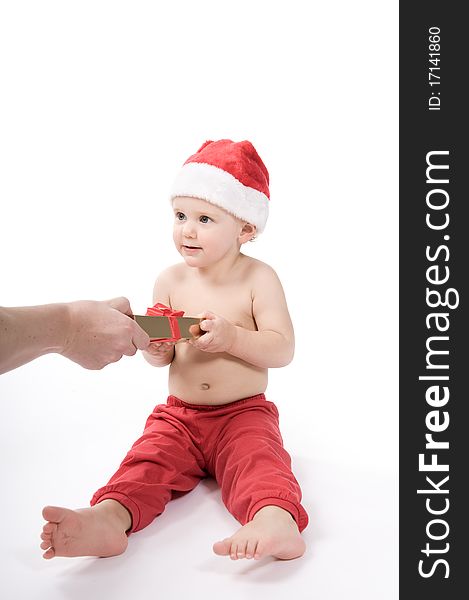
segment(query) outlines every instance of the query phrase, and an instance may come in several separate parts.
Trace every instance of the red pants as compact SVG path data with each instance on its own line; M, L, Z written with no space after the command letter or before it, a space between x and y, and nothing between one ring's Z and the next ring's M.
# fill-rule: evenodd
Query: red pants
M131 533L142 529L163 512L168 501L193 489L201 479L209 475L215 478L221 488L223 502L234 517L243 525L251 520L259 509L267 505L275 505L291 512L301 532L308 524L308 516L301 504L301 489L291 470L291 458L284 448L278 425L278 410L272 402L266 400L263 394L219 406L190 405L173 396L169 396L166 404L157 405L147 421L143 435L132 447L118 470L106 486L96 492L91 501L91 506L105 499L114 499L127 508L132 518Z

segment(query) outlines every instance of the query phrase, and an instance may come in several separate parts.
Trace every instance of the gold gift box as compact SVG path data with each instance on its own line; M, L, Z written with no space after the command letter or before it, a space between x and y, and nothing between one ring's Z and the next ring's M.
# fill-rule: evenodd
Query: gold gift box
M141 328L148 334L151 339L172 339L172 334L169 320L167 316L144 316L134 315L134 319ZM193 325L198 325L202 319L191 317L171 317L177 320L181 336L180 339L189 339L194 336L188 330Z

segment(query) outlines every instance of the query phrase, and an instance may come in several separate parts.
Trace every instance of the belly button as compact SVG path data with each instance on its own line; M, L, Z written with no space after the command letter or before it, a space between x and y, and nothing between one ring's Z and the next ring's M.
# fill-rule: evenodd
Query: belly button
M208 390L210 387L211 386L207 383L202 383L200 387L203 390Z

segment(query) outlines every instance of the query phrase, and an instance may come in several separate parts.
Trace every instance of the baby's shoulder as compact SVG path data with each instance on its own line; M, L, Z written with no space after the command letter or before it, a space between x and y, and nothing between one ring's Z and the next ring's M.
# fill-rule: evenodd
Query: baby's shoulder
M185 264L175 264L161 271L155 280L153 297L155 301L167 302L176 285L183 282L186 276Z
M272 279L279 279L273 267L262 261L251 257L246 257L248 260L246 264L246 271L250 279L255 282L259 282L261 284L267 280Z
M256 259L251 259L252 261L249 267L251 272L249 277L247 278L251 292L251 296L255 309L257 315L259 315L259 311L278 304L284 297L283 287L279 277L273 267L266 263Z
M157 277L157 281L164 283L170 283L175 281L179 281L186 276L187 268L184 263L178 263L168 267L159 273Z

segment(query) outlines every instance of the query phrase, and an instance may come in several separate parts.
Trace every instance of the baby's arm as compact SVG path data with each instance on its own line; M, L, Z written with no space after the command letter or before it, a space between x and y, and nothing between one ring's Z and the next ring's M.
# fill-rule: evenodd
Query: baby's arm
M146 351L143 351L144 358L153 366L162 367L171 363L174 357L174 342L151 342ZM154 285L153 300L153 304L160 302L170 307L170 301L169 292L172 280L171 269L167 269L159 276Z
M285 366L291 362L294 352L294 333L283 289L279 279L274 270L266 265L261 265L256 274L256 286L253 292L253 315L257 325L257 331L253 331L234 325L222 317L209 313L202 315L204 319L200 324L201 329L207 332L196 340L191 340L190 343L201 350L212 352L226 352L258 367L264 368Z

